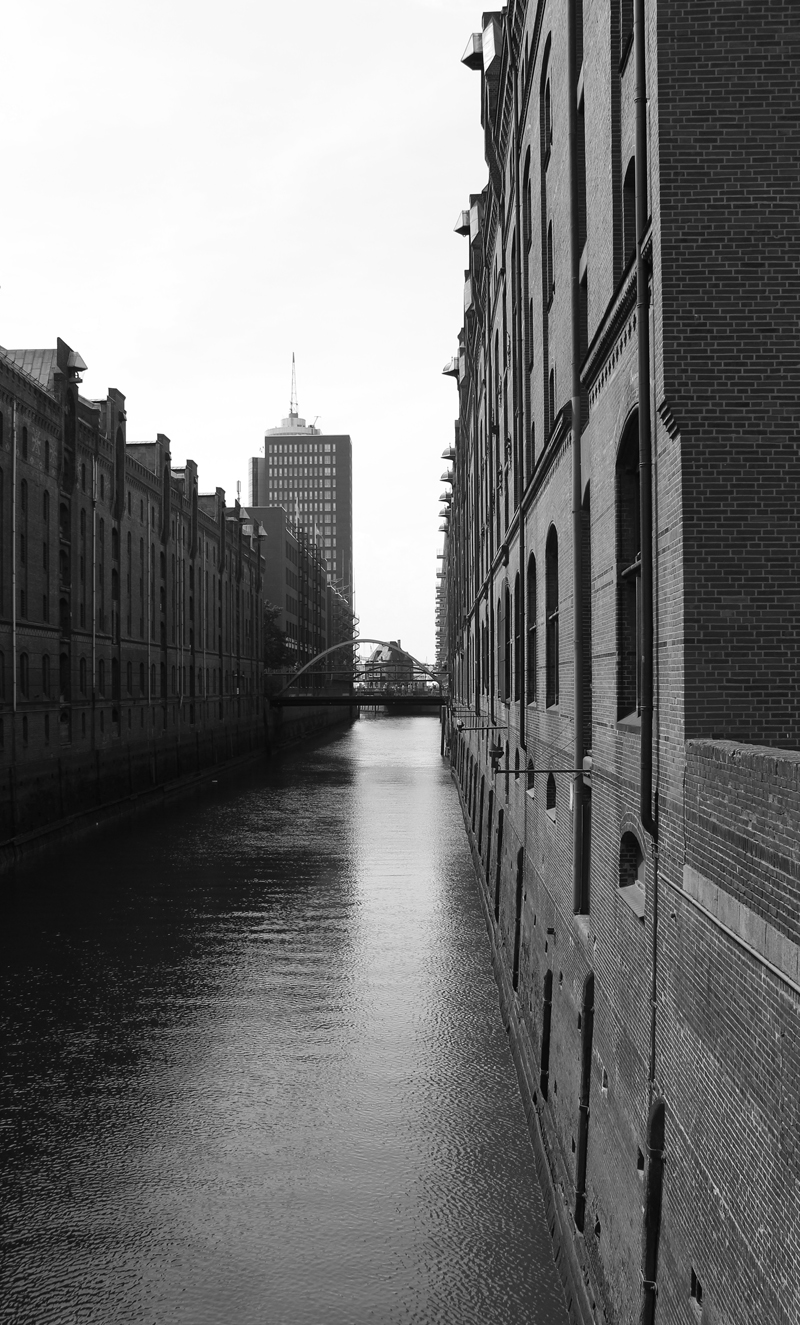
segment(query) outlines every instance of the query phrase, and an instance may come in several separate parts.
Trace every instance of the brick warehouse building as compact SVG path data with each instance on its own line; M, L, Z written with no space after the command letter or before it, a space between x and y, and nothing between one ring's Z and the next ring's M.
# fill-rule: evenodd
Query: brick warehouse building
M174 468L167 437L144 443L126 440L125 396L113 389L99 402L78 394L83 361L60 339L55 350L0 351L0 842L55 820L255 748L264 741L263 628L267 562L276 555L265 532L237 503L226 507L224 490L200 493L195 462ZM303 601L299 615L324 633L331 606L317 603L315 614Z
M798 274L796 14L787 2L756 10L731 1L658 4L653 0L514 0L471 38L463 62L479 73L488 180L456 224L466 248L464 322L454 363L459 409L445 546L447 641L452 691L450 746L479 875L496 971L574 1321L800 1322L800 965L800 734L798 604Z

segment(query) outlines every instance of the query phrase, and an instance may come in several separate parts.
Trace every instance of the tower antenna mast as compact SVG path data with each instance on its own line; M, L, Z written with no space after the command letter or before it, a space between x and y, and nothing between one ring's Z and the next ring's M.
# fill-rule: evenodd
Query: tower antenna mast
M297 417L298 413L296 382L295 355L293 351L292 358L292 378L291 389L290 412L290 417Z

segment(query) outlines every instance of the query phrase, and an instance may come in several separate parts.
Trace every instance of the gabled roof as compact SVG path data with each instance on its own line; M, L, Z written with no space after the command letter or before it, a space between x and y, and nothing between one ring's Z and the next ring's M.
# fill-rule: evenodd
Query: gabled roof
M57 366L57 348L45 349L7 349L0 347L0 353L19 369L34 380L46 390L51 391L53 387L54 373Z

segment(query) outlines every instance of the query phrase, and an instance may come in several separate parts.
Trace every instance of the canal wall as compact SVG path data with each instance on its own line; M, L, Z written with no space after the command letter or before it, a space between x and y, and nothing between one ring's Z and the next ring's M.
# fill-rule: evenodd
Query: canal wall
M509 970L504 943L499 942L494 913L494 885L491 852L484 857L483 834L477 831L467 798L454 768L453 777L459 796L478 886L478 891L490 944L492 966L498 990L501 1014L514 1061L553 1247L553 1254L564 1294L571 1325L597 1325L598 1317L595 1313L588 1288L590 1281L590 1268L565 1202L566 1174L562 1174L558 1151L549 1132L539 1096L534 1065L537 1060L533 1043L524 1020L517 1013L517 1000L513 986L513 969Z
M504 1022L517 1070L572 1325L628 1325L633 1320L679 1325L695 1320L741 1325L758 1319L800 1325L800 1161L800 927L797 920L800 871L800 753L721 740L686 741L681 800L662 798L659 852L638 865L643 887L631 869L630 818L623 819L616 863L602 852L611 816L603 802L612 780L596 760L591 771L595 834L591 859L591 910L575 914L569 884L569 801L566 793L553 807L514 757L493 769L486 732L454 733L450 752L477 876Z
M222 771L269 756L274 751L332 727L351 723L358 710L308 706L285 711L267 706L264 714L213 730L181 729L171 738L160 736L147 746L123 743L83 752L63 752L46 759L5 766L0 772L0 873L18 861L58 841L77 838L102 824L138 813L152 805L182 795L206 780L210 770Z

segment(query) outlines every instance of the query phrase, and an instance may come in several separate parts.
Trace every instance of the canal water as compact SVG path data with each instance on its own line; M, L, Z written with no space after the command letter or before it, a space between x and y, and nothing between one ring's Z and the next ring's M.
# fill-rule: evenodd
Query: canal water
M509 1325L566 1322L526 1126L489 962L489 949L456 794L439 752L439 725L431 716L366 720L286 753L267 767L211 782L193 799L38 860L5 882L3 1025L3 1271L0 1319L32 1325L172 1325L395 1325Z

